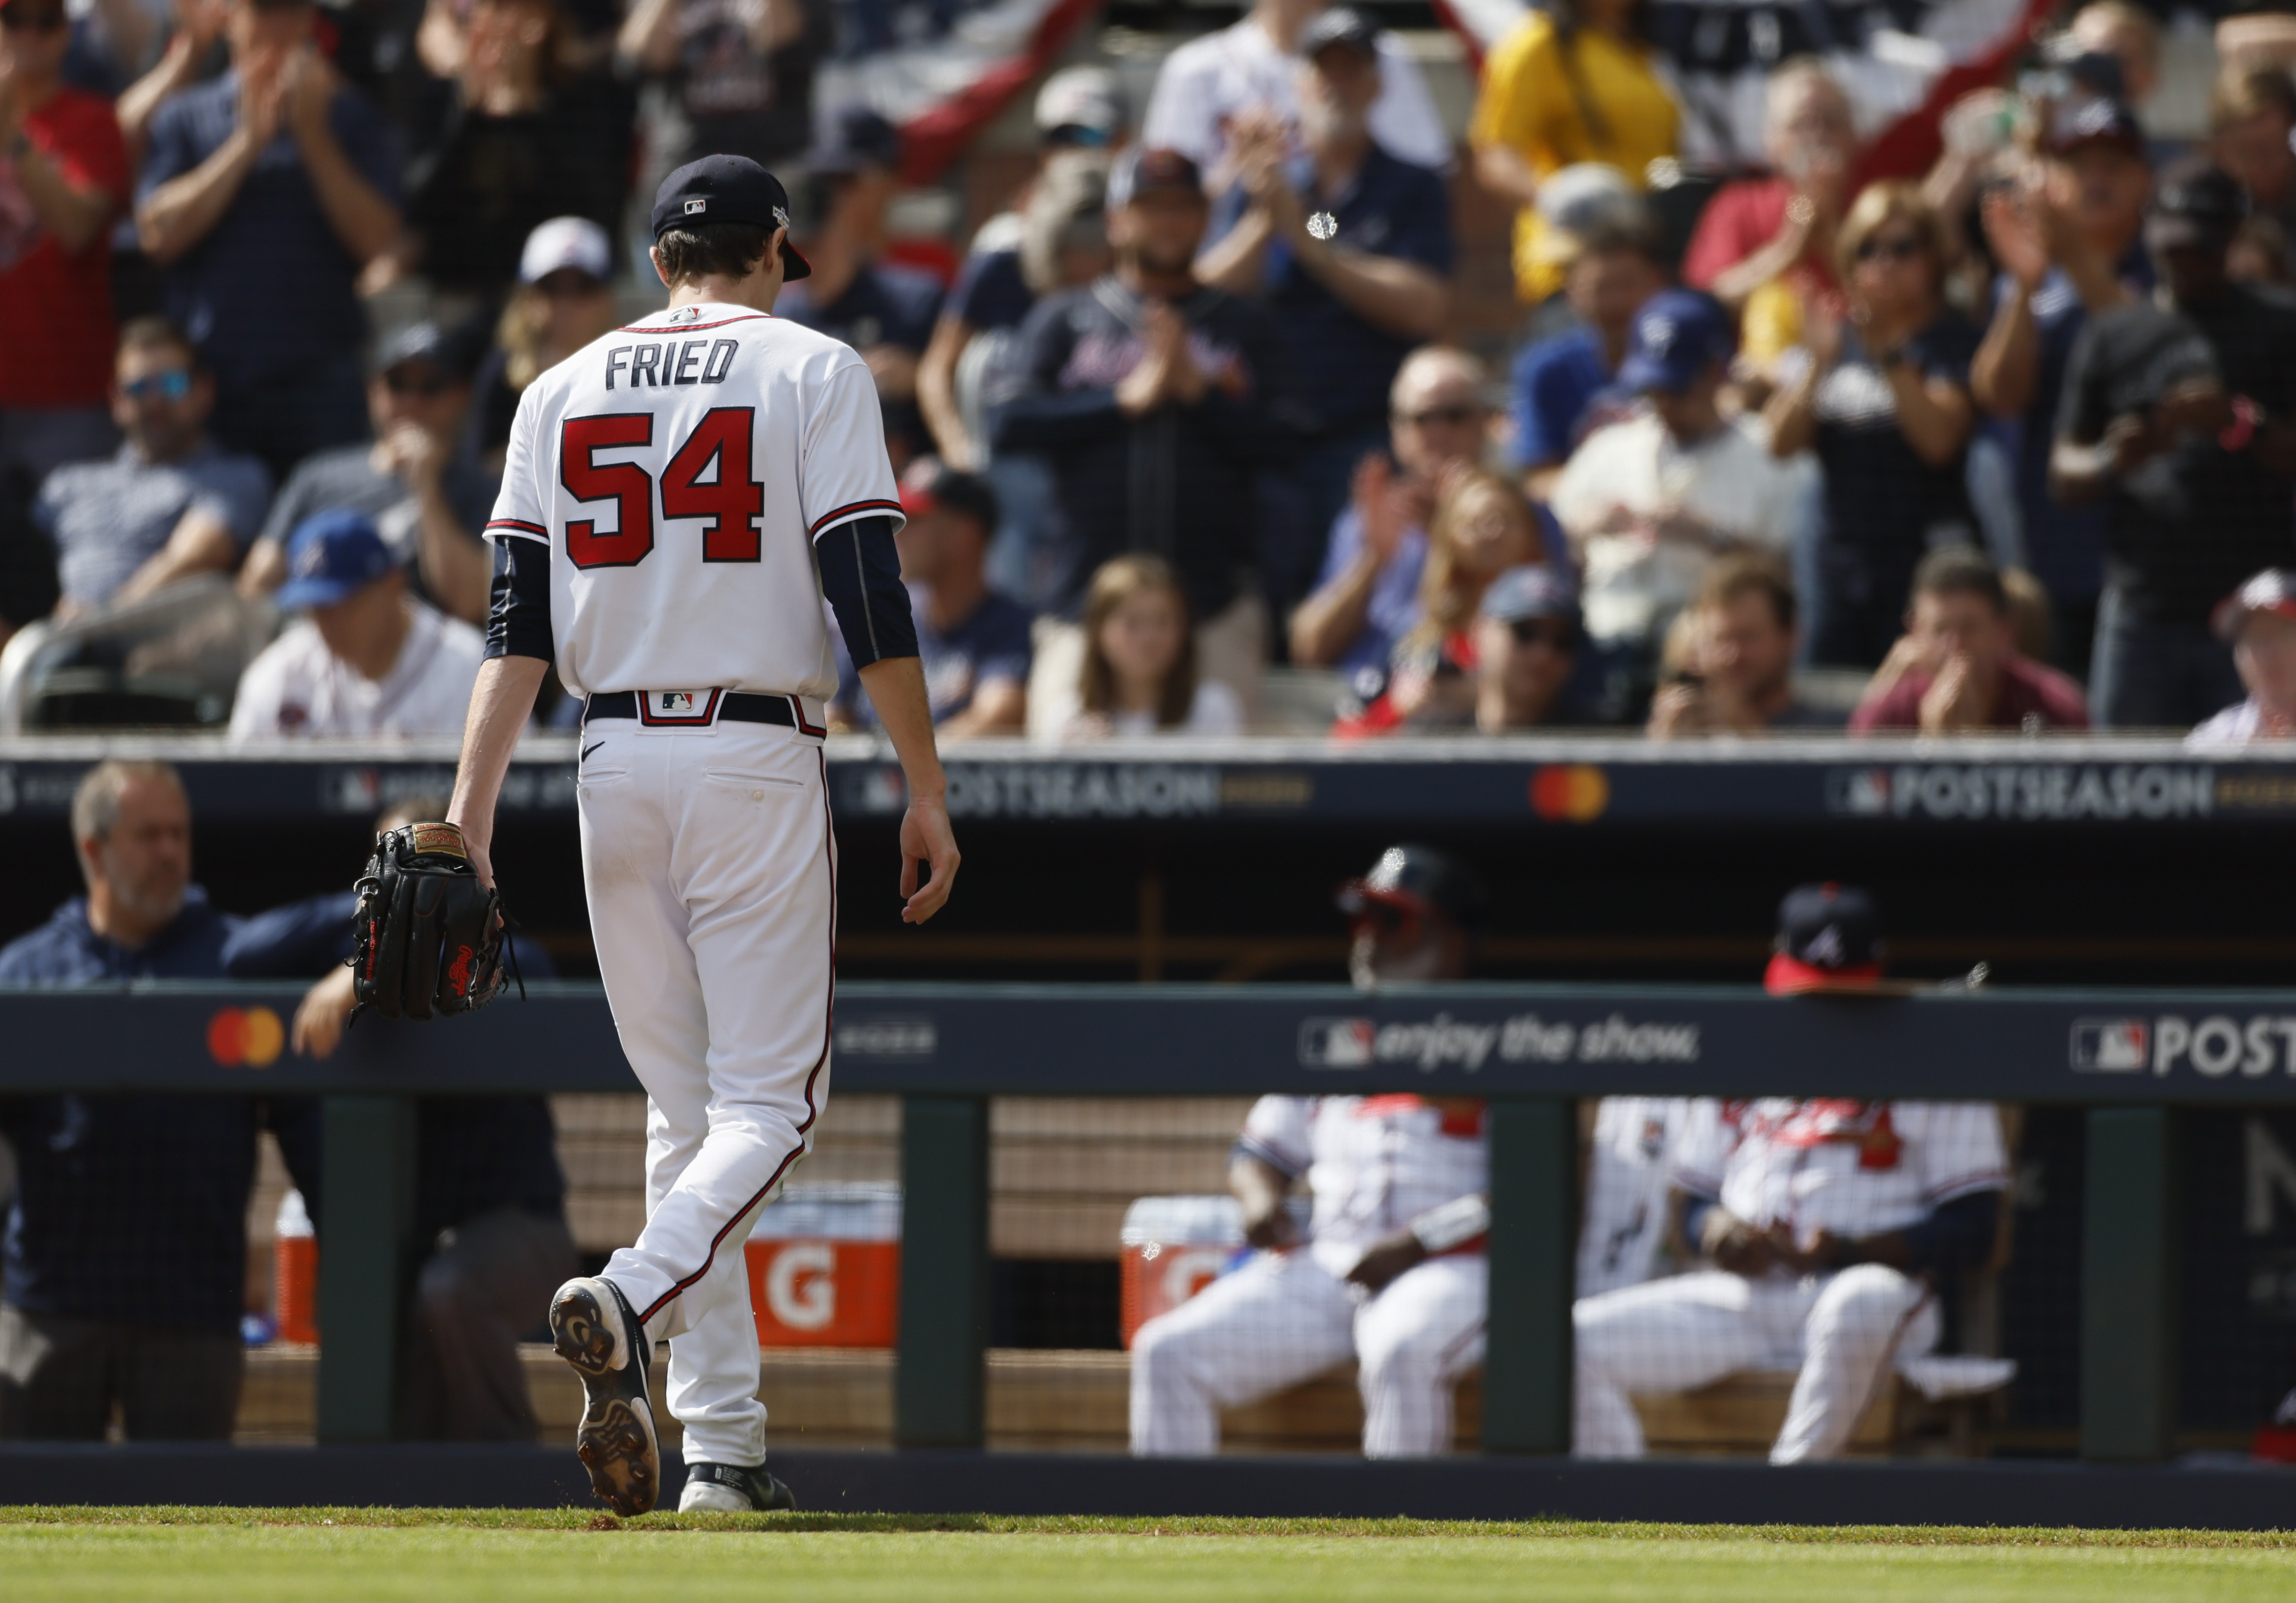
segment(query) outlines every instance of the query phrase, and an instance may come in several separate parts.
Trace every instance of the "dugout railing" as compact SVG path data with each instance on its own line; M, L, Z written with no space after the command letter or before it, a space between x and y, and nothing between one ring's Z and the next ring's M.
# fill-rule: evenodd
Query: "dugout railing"
M996 1096L1125 1097L1409 1091L1484 1097L1491 1150L1490 1310L1480 1437L1484 1455L1545 1455L1568 1451L1578 1098L1624 1094L1972 1099L2087 1108L2079 1327L2079 1453L2091 1461L2138 1463L2168 1458L2175 1432L2179 1188L2172 1120L2178 1106L2267 1107L2296 1103L2296 997L2266 991L2048 991L1775 999L1747 989L1459 985L1365 997L1340 988L853 986L838 995L834 1095L890 1094L901 1098L903 1223L893 1439L903 1449L980 1448L989 1313L988 1100ZM323 1445L387 1442L409 1258L416 1096L635 1090L602 994L593 986L546 985L469 1019L426 1024L363 1023L324 1064L269 1048L275 1029L243 1027L251 1009L291 1018L299 987L158 984L123 991L0 991L0 1092L305 1093L323 1097L325 1269L320 1281L317 1434Z

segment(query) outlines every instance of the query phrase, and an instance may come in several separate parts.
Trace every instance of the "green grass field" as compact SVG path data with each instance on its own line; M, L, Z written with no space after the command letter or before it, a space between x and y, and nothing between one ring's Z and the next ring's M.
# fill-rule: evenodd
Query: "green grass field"
M9 1598L308 1602L320 1599L641 1600L790 1599L790 1603L1026 1602L1088 1599L1164 1603L1394 1599L1416 1603L1466 1599L1650 1600L1850 1599L1858 1603L2088 1599L2287 1599L2296 1595L2296 1534L1889 1528L1838 1529L1354 1521L1020 1519L974 1517L655 1516L627 1522L578 1511L265 1510L0 1508L0 1585Z

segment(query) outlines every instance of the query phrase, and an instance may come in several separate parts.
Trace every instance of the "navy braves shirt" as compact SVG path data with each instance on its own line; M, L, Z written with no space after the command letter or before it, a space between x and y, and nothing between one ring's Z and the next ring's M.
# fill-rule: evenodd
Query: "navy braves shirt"
M1418 340L1380 328L1349 308L1304 268L1284 242L1276 240L1266 251L1263 284L1267 311L1288 343L1301 398L1313 415L1316 432L1346 432L1384 424L1394 375ZM1324 237L1335 246L1413 263L1447 279L1456 259L1448 197L1443 178L1426 169L1398 160L1374 145L1350 184L1336 197L1317 194L1309 170L1296 170L1293 180L1312 233L1329 228ZM1246 200L1240 187L1231 191L1214 234L1226 233Z
M298 1097L267 1104L245 1096L69 1095L0 1097L0 1127L15 1152L19 1178L1 1251L6 1302L27 1311L190 1327L222 1333L237 1329L244 1301L247 1208L255 1172L258 1130L267 1124L277 1134L293 1177L310 1195L317 1176L316 1103ZM236 926L193 886L177 917L143 948L132 951L93 932L84 898L66 902L47 924L0 949L0 986L121 989L131 981L220 979L224 945Z
M359 267L328 223L291 133L283 127L266 146L216 226L165 270L167 312L193 339L226 396L242 395L267 381L288 377L358 351L367 335L365 317L353 288ZM164 183L198 169L228 140L238 126L239 81L235 71L169 96L152 118L138 192L139 205ZM394 205L398 201L399 157L387 127L362 95L340 89L330 105L329 126L342 152L366 183Z

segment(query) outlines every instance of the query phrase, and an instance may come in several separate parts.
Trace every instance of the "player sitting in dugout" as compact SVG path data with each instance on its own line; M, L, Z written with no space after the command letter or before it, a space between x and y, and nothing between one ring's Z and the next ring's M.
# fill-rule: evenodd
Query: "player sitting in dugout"
M1948 1277L1988 1261L1995 1249L2008 1164L1997 1113L1988 1104L1770 1098L1696 1105L1673 1155L1674 1199L1686 1239L1709 1267L1578 1301L1573 1451L1585 1458L1640 1457L1645 1445L1631 1394L1690 1392L1744 1370L1790 1363L1799 1371L1772 1463L1841 1457L1871 1398L1896 1362L1929 1353L1940 1337L1938 1286ZM1865 891L1827 884L1797 887L1782 903L1779 946L1765 982L1774 994L1872 987L1882 973L1876 905Z
M1211 1455L1218 1447L1218 1412L1306 1381L1353 1358L1365 1407L1364 1453L1378 1459L1438 1455L1452 1445L1454 1383L1483 1360L1488 1277L1483 1239L1488 1158L1479 1098L1390 1097L1262 1097L1250 1113L1229 1170L1249 1244L1262 1250L1184 1304L1141 1326L1131 1347L1130 1446L1136 1456ZM1341 889L1340 905L1355 924L1350 968L1358 988L1464 977L1471 925L1486 900L1481 885L1460 866L1425 846L1391 847L1365 877ZM1294 1183L1304 1175L1314 1200L1305 1232L1286 1204Z

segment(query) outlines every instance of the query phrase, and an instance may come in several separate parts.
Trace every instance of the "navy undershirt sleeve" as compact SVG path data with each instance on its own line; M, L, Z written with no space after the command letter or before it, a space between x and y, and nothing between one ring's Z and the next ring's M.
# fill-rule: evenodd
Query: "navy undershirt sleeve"
M549 545L538 540L506 537L494 541L494 567L485 655L489 659L506 656L533 657L546 662L554 661L554 645L551 618Z
M890 517L877 516L851 520L825 530L815 542L823 592L833 611L852 662L857 670L885 659L919 655L919 646L908 595L899 578L899 561Z

